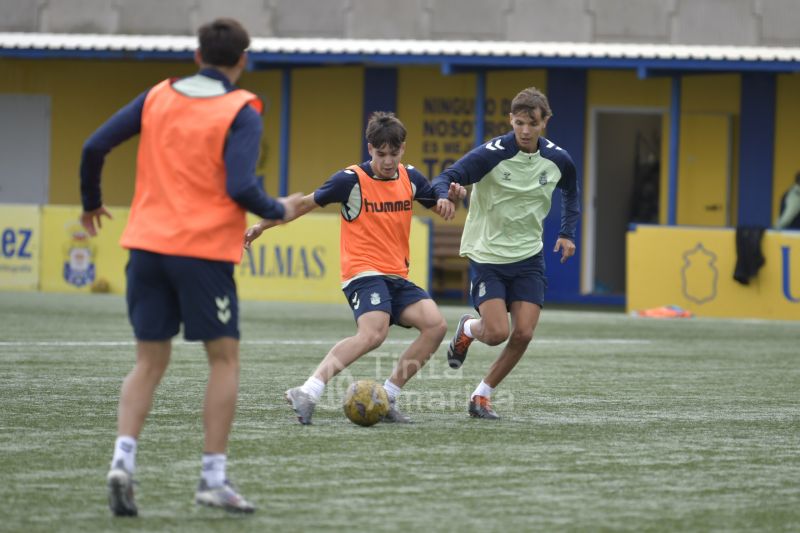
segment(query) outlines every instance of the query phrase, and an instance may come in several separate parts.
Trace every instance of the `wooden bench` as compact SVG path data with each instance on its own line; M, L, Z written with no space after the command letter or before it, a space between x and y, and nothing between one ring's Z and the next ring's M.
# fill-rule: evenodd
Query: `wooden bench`
M459 256L460 243L463 226L433 224L432 235L432 267L431 292L435 295L441 296L448 293L457 292L460 296L460 301L466 303L469 298L469 263L467 258Z

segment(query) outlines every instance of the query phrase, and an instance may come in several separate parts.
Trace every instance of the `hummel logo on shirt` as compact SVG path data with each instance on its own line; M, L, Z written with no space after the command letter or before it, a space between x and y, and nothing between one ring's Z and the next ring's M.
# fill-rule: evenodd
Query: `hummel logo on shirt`
M230 300L228 296L221 298L215 298L217 309L217 317L223 324L227 324L231 318L232 314L230 307Z
M492 151L503 150L506 148L501 144L501 139L498 138L497 140L491 141L484 146L487 149Z
M408 211L412 211L412 204L411 200L404 200L380 202L371 202L365 198L364 201L364 208L367 213L371 212L376 213L391 212Z

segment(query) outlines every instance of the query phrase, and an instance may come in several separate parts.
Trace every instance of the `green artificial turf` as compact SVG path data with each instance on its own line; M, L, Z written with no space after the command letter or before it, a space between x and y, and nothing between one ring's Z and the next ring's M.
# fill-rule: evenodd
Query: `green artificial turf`
M463 369L451 371L446 363L446 344L464 307L442 307L451 330L427 367L407 385L398 405L416 421L411 426L356 427L345 418L339 405L348 381L355 378L383 380L415 332L393 327L386 342L330 383L314 415L314 426L300 426L283 400L283 390L302 383L333 344L355 330L348 306L242 302L241 395L229 449L228 475L259 510L246 518L194 507L192 498L199 476L202 435L201 406L207 372L201 345L176 340L172 360L139 443L137 501L141 515L135 519L111 519L106 502L105 478L113 446L118 395L122 380L133 364L133 344L123 299L117 296L0 292L0 531L460 531L800 531L800 323L704 319L660 320L633 318L620 313L544 310L534 341L517 368L496 391L494 407L503 418L498 421L471 420L466 413L468 397L500 350L474 342Z

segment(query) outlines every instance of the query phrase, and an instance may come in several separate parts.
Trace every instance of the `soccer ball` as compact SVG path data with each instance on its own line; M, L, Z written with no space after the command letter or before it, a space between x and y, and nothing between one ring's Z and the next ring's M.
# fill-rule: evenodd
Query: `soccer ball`
M381 420L389 411L389 402L388 395L382 385L370 380L361 380L351 383L346 392L343 404L344 414L354 423L363 426L372 426Z

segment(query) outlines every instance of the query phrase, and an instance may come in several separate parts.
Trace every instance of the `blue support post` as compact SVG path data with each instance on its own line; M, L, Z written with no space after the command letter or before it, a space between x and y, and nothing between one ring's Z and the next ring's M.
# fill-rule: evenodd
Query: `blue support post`
M398 75L396 67L388 68L367 67L364 72L363 124L365 128L370 115L375 111L397 112L397 89ZM365 138L362 143L362 160L370 159ZM404 117L399 117L402 122Z
M740 127L738 193L737 224L741 226L771 227L774 172L774 160L776 109L776 79L774 73L744 73L741 79L742 83L740 113Z
M554 115L547 125L546 136L569 153L575 165L577 177L580 185L584 172L584 159L586 136L586 116L588 83L586 71L571 69L549 69L547 73L547 95ZM552 252L561 224L561 192L557 188L553 196L551 210L544 223L544 233L546 245L544 251L548 281L547 300L555 302L579 301L583 298L580 293L580 280L581 264L580 255L565 263L560 264L560 255ZM579 221L576 240L580 254L582 234L582 225Z

